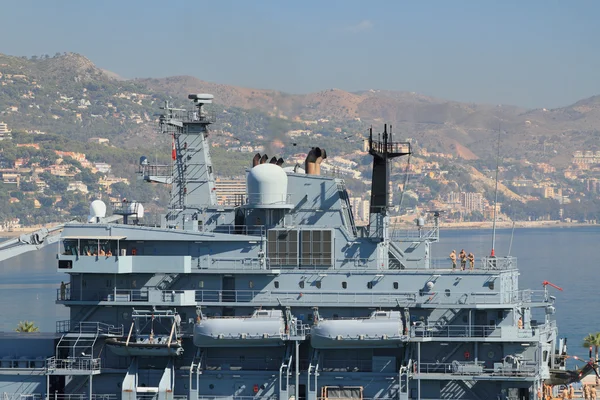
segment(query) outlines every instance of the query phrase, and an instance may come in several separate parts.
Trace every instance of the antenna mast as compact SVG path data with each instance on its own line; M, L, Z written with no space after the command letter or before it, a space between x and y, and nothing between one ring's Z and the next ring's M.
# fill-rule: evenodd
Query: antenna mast
M493 216L493 225L492 240L491 257L495 257L495 251L496 229L497 212L498 190L498 172L499 168L500 148L500 124L499 122L498 135L497 152L497 156L496 160L497 162L495 174L495 194Z

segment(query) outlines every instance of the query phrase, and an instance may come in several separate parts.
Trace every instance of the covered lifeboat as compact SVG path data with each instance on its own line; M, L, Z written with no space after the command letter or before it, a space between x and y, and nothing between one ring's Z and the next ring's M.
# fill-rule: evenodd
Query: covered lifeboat
M321 349L332 348L354 348L367 347L371 348L375 347L386 348L398 347L401 343L407 339L404 328L404 324L402 320L402 313L399 311L375 311L367 318L338 319L334 320L319 319L311 329L311 344L313 348Z
M200 317L194 327L194 345L198 347L236 347L259 346L282 346L286 337L286 324L282 310L256 310L251 316L245 317Z

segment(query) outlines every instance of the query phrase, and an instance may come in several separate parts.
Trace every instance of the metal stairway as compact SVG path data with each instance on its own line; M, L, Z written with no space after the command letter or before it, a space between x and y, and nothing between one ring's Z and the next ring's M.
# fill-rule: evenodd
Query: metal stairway
M353 237L357 237L357 231L350 204L349 198L346 189L345 185L343 181L337 180L337 188L338 192L341 202L341 211L344 224L347 230Z
M136 400L140 398L147 400L173 400L173 396L175 381L175 372L173 360L169 360L163 372L160 380L158 386L154 387L144 386L139 386L139 370L137 357L133 357L132 360L122 384L122 400Z
M390 257L389 260L390 263L389 268L392 269L403 269L406 267L402 261L405 255L403 251L392 241L388 241L388 252Z
M317 349L313 349L312 355L308 370L307 388L306 395L306 400L317 400L319 394L317 393L318 383L318 379L320 363L320 351Z
M455 309L449 308L437 319L433 326L434 329L439 330L443 329L446 326L454 320L460 311L460 309Z
M399 400L409 400L410 388L410 380L412 376L411 372L413 367L413 361L409 360L406 366L401 366L399 372Z
M279 372L279 399L287 399L290 397L289 388L289 381L291 374L293 358L293 349L294 345L289 342L286 348L286 353L281 364Z
M205 353L199 348L198 348L190 366L189 380L188 389L188 400L194 400L198 399L199 395L199 379L202 372L204 360Z
M167 290L179 279L180 275L181 274L164 274L164 275L161 279L156 285L156 287L160 290Z

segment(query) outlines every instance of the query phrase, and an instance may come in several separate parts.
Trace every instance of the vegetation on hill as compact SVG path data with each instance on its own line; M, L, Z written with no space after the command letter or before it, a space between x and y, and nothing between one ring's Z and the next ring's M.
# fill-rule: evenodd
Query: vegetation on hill
M577 179L567 178L561 173L574 150L596 150L600 115L600 97L583 100L571 106L553 110L526 110L515 107L467 104L443 100L412 93L371 90L355 93L332 89L305 95L292 95L271 90L248 89L210 83L190 77L174 77L162 79L118 80L81 55L68 53L27 58L0 55L0 120L12 128L12 139L0 141L0 166L8 177L0 185L0 222L16 217L26 224L86 216L89 200L97 197L105 199L124 197L142 200L150 214L164 208L168 198L168 188L163 185L145 185L135 174L139 157L145 154L153 163L170 163L170 138L158 134L157 123L160 106L166 101L177 107L188 106L187 93L192 92L215 93L215 103L206 107L218 117L211 130L212 156L217 176L238 176L243 174L258 146L270 156L283 157L289 166L315 145L326 149L329 157L340 156L357 164L343 175L351 192L365 198L370 176L370 158L360 151L370 125L378 133L384 122L392 122L395 141L409 138L417 155L428 150L431 155L421 157L423 163L438 162L437 171L425 169L407 176L402 163L391 171L395 186L407 184L405 197L395 190L393 204L409 208L425 202L445 199L452 192L482 193L489 202L493 199L493 171L496 167L496 142L500 134L502 156L511 156L501 162L501 196L503 213L517 219L557 218L562 208L562 217L580 220L600 219L600 200L591 193L585 179L596 177L593 170ZM546 199L536 193L516 194L521 190L507 183L518 179L552 183L577 201ZM85 154L85 163L66 157L59 158L57 151ZM540 161L556 168L554 172L540 172L532 166ZM95 163L109 163L111 172L93 172ZM79 181L89 189L88 194L73 190L73 181ZM53 172L60 159L67 174ZM460 218L483 219L480 212ZM19 174L20 183L11 182L13 172ZM107 186L106 178L124 181Z

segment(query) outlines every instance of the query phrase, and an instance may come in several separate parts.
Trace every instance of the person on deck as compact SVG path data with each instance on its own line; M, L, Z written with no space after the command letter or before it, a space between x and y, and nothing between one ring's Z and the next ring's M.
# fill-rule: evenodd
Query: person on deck
M455 270L456 268L456 260L457 258L455 249L454 251L453 249L449 256L452 262L452 270Z
M475 262L474 254L471 252L470 252L467 257L467 258L469 262L470 270L473 270L474 268L474 260Z
M463 248L459 254L459 256L461 264L461 270L465 270L466 268L466 263L467 255Z

